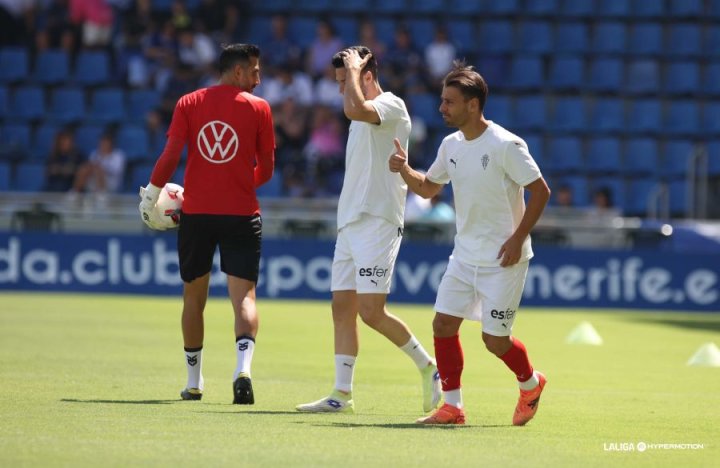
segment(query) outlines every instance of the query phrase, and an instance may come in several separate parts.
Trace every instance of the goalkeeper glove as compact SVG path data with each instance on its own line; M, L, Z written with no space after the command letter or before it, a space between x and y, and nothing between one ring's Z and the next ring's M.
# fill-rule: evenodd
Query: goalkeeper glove
M166 228L161 224L158 212L154 209L160 194L161 188L155 186L150 183L148 183L147 187L140 187L140 194L141 201L139 205L139 209L142 221L151 229L163 231Z

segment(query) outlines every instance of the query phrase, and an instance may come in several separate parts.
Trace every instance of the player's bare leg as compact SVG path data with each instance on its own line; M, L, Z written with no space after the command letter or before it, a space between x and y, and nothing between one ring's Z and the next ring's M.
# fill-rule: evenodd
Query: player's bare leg
M185 400L201 400L203 388L202 365L202 351L204 336L204 325L203 314L207 299L210 273L184 284L183 291L183 308L181 321L188 378L186 387L181 393L181 398Z
M256 306L256 291L254 282L234 276L228 275L228 289L235 316L235 323L234 327L236 339L237 364L233 377L233 404L254 404L254 395L251 380L251 367L259 321Z
M516 338L508 336L495 336L483 333L483 340L487 349L503 361L511 371L515 373L520 389L520 396L513 417L513 425L524 425L536 415L541 394L547 381L543 374L534 370L530 363L526 349L522 342Z

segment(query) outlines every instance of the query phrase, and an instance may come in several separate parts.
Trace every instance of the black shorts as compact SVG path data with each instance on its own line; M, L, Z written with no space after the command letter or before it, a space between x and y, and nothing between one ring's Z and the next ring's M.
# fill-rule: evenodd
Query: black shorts
M216 247L220 248L221 269L224 273L254 282L258 280L261 249L262 221L260 215L248 216L222 215L182 214L178 232L178 244L179 266L181 277L184 282L189 282L210 272Z

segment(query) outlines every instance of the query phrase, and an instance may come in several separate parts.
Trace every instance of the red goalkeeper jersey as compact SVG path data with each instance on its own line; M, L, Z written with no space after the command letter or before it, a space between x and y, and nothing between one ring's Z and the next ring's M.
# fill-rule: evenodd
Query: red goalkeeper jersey
M252 215L260 212L255 190L257 186L269 180L273 171L275 142L271 109L266 101L228 85L220 85L198 90L183 96L176 105L168 134L168 143L181 142L188 146L188 154L184 180L184 193L183 212L191 214ZM177 166L181 146L169 144L157 163L151 177L152 184L161 186L168 181Z

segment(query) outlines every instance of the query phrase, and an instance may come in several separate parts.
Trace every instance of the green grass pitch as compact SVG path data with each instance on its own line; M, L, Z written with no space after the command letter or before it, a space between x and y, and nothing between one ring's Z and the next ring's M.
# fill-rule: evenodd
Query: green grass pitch
M468 423L466 427L423 427L412 424L421 414L420 378L411 361L381 336L361 324L361 347L355 378L356 415L311 415L296 413L293 406L324 396L333 384L332 330L329 301L316 302L259 300L261 326L253 362L254 406L232 406L231 379L235 361L232 315L227 299L212 299L207 306L204 362L205 394L202 402L181 402L177 396L185 382L180 327L180 298L22 293L1 293L0 298L0 466L326 466L330 467L591 466L718 466L720 432L720 368L686 367L687 360L705 342L720 344L720 314L579 310L521 309L513 332L526 344L535 368L545 372L549 380L537 417L522 429L510 425L518 390L511 373L482 346L479 324L466 322L461 333L465 353L464 394ZM405 320L428 349L432 349L432 305L391 305L390 310ZM564 340L572 328L585 319L592 323L606 342L601 346L567 345ZM702 449L653 447L639 452L638 442L650 444L702 444Z

